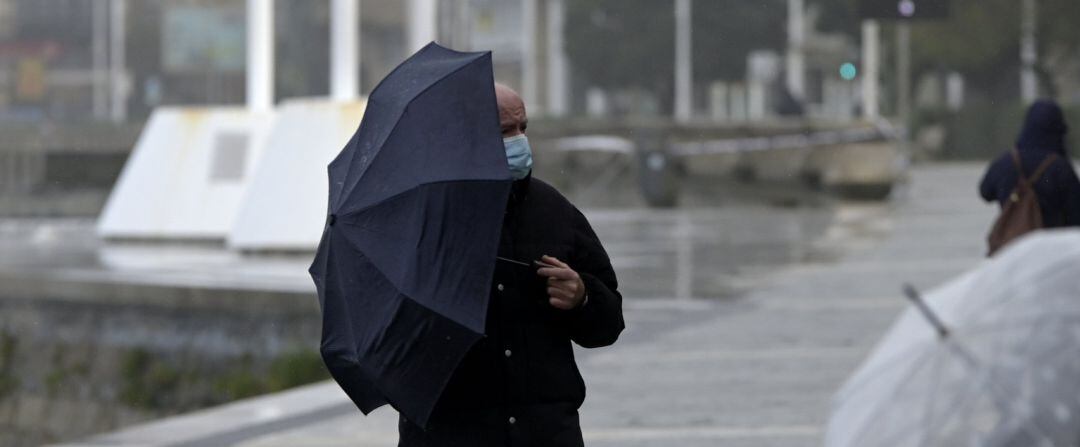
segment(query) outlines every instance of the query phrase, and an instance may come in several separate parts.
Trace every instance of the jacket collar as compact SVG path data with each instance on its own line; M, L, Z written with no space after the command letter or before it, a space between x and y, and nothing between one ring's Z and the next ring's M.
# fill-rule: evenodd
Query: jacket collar
M524 179L516 180L512 183L510 195L508 203L508 207L514 207L524 201L528 194L532 176L531 170Z

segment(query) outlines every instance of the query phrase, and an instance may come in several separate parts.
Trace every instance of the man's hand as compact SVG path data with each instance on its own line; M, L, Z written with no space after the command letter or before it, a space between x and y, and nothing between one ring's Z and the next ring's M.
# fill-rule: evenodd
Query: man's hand
M578 273L557 258L545 255L541 258L542 262L551 266L538 269L538 275L542 276L547 278L547 292L549 296L549 302L553 307L564 310L570 310L582 305L586 293L584 284Z

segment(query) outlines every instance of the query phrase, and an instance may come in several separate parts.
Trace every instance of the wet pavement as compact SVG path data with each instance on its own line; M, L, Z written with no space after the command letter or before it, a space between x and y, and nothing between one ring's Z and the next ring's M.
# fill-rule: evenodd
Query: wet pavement
M925 290L978 263L983 256L983 237L995 211L975 199L974 188L981 166L948 164L917 167L910 183L888 204L840 204L827 208L745 206L673 211L590 211L586 212L611 254L624 287L628 328L618 343L610 348L578 351L579 364L589 389L581 414L585 437L589 446L803 446L819 444L831 396L905 304L899 288L905 281ZM385 406L368 417L360 416L334 384L327 382L148 424L93 439L82 445L113 445L374 446L396 446L396 414ZM183 255L163 257L160 262L126 264L140 248L124 247L136 251L117 256L103 255L95 267L63 267L69 271L119 271L139 278L234 281L256 284L261 276L278 270L280 284L299 287L306 277L291 270L304 264L296 259L265 259L260 261L218 254L217 264L207 268L204 248L186 248Z
M806 205L784 206L742 203L736 205L696 207L692 209L660 210L643 208L621 209L586 209L587 215L609 253L621 281L621 292L629 298L732 298L748 290L759 273L776 266L805 261L820 254L813 253L809 244L824 232L833 214L828 207ZM57 278L189 286L315 292L307 271L313 253L245 254L224 249L221 245L208 242L167 244L146 242L101 242L95 237L93 220L12 219L0 221L0 271L32 272Z

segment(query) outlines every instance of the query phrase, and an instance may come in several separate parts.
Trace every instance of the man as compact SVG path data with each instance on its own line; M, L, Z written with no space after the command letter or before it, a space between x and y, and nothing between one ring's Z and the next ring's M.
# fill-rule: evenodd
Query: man
M496 97L509 167L515 178L504 219L486 323L485 337L472 348L447 384L426 430L402 417L399 424L400 447L451 447L521 446L554 447L583 445L577 411L585 397L585 385L575 363L571 341L589 349L614 344L624 325L616 277L608 257L585 217L551 186L531 176L532 156L525 133L528 122L524 102L515 91L496 83Z

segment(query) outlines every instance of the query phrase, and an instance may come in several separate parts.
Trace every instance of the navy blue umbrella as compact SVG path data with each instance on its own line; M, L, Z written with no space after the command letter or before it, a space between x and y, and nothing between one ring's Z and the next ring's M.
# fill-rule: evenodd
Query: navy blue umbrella
M499 126L490 53L459 53L431 43L397 67L371 93L361 125L343 150L329 165L330 190L327 223L310 272L318 290L323 319L321 354L332 376L365 415L387 402L416 424L425 425L447 381L471 346L482 336L502 220L512 181Z

